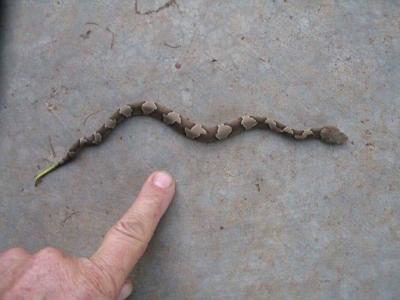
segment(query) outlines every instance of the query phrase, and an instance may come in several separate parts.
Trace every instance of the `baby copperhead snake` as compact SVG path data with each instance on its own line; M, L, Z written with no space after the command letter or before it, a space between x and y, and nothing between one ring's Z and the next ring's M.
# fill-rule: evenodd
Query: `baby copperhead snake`
M268 118L249 115L245 115L230 122L223 123L212 127L205 126L194 122L174 111L157 103L149 101L140 101L142 102L124 105L111 115L100 128L91 135L86 137L82 137L73 144L62 159L37 174L35 178L35 185L37 185L43 177L57 168L73 160L85 147L99 145L119 124L128 119L135 116L148 116L161 121L173 128L178 132L188 138L201 142L209 143L223 140L242 132L257 128L271 130L275 132L280 133L297 140L314 139L318 139L327 144L334 144L338 145L346 143L348 137L337 128L332 126L327 126L320 128L314 128L302 130L293 129L275 120Z

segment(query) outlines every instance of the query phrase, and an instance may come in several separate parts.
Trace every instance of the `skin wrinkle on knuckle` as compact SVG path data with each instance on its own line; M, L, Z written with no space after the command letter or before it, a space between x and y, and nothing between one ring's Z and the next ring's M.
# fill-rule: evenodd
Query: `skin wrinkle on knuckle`
M91 288L98 292L104 296L109 297L113 295L117 294L118 290L117 284L114 278L108 269L113 268L108 264L99 256L96 260L87 258L80 260L80 271L88 285L88 293L92 292ZM90 297L90 299L94 297Z
M116 237L122 238L130 242L135 242L141 245L147 245L149 238L149 233L147 229L146 222L139 218L135 217L136 218L131 218L127 220L121 220L116 223L112 228L113 234L117 233Z

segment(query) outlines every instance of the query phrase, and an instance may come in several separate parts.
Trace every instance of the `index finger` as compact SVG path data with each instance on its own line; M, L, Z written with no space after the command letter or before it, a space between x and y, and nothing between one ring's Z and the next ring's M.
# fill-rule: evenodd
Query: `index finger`
M129 273L143 254L161 218L167 209L175 193L175 182L168 173L163 171L153 173L146 181L141 190L136 200L123 216L108 232L98 250L92 255L91 260L110 275L115 282L117 287L121 287Z

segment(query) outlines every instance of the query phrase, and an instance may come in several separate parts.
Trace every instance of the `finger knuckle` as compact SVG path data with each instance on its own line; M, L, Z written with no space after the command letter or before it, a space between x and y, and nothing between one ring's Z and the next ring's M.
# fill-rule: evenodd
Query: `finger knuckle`
M143 215L139 217L132 217L128 219L118 221L111 229L124 237L122 238L127 238L139 243L144 244L148 241L148 232L146 222Z
M91 259L86 258L82 258L79 260L82 265L82 271L87 284L89 294L93 291L100 292L104 296L108 298L114 298L118 291L118 287L114 278L110 273L107 268L102 267L106 263L102 260L100 265L99 261Z
M29 254L26 250L16 247L18 248L13 248L6 251L1 254L0 255L0 259L15 260L13 259L23 258L29 256Z
M50 258L60 258L64 256L63 252L58 249L51 247L46 247L42 249L35 254L35 257L39 257L39 258L43 257Z

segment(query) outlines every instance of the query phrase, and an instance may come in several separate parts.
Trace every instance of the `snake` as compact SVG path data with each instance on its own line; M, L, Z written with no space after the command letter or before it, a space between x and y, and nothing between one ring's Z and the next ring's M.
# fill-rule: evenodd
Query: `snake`
M269 130L286 136L295 140L302 140L317 139L326 144L335 145L341 145L347 143L348 137L335 126L327 126L316 128L303 129L301 130L292 128L278 121L271 118L249 115L244 115L229 122L222 123L215 126L207 126L194 122L171 109L152 101L141 101L131 104L126 104L120 107L105 121L103 125L88 136L81 137L74 143L60 160L41 171L35 177L35 186L37 186L43 177L60 167L74 160L83 149L90 146L96 146L100 144L122 123L126 120L136 116L141 116L150 117L158 120L171 127L177 132L189 139L200 142L209 143L222 141L232 137L240 133L249 131L256 128Z

